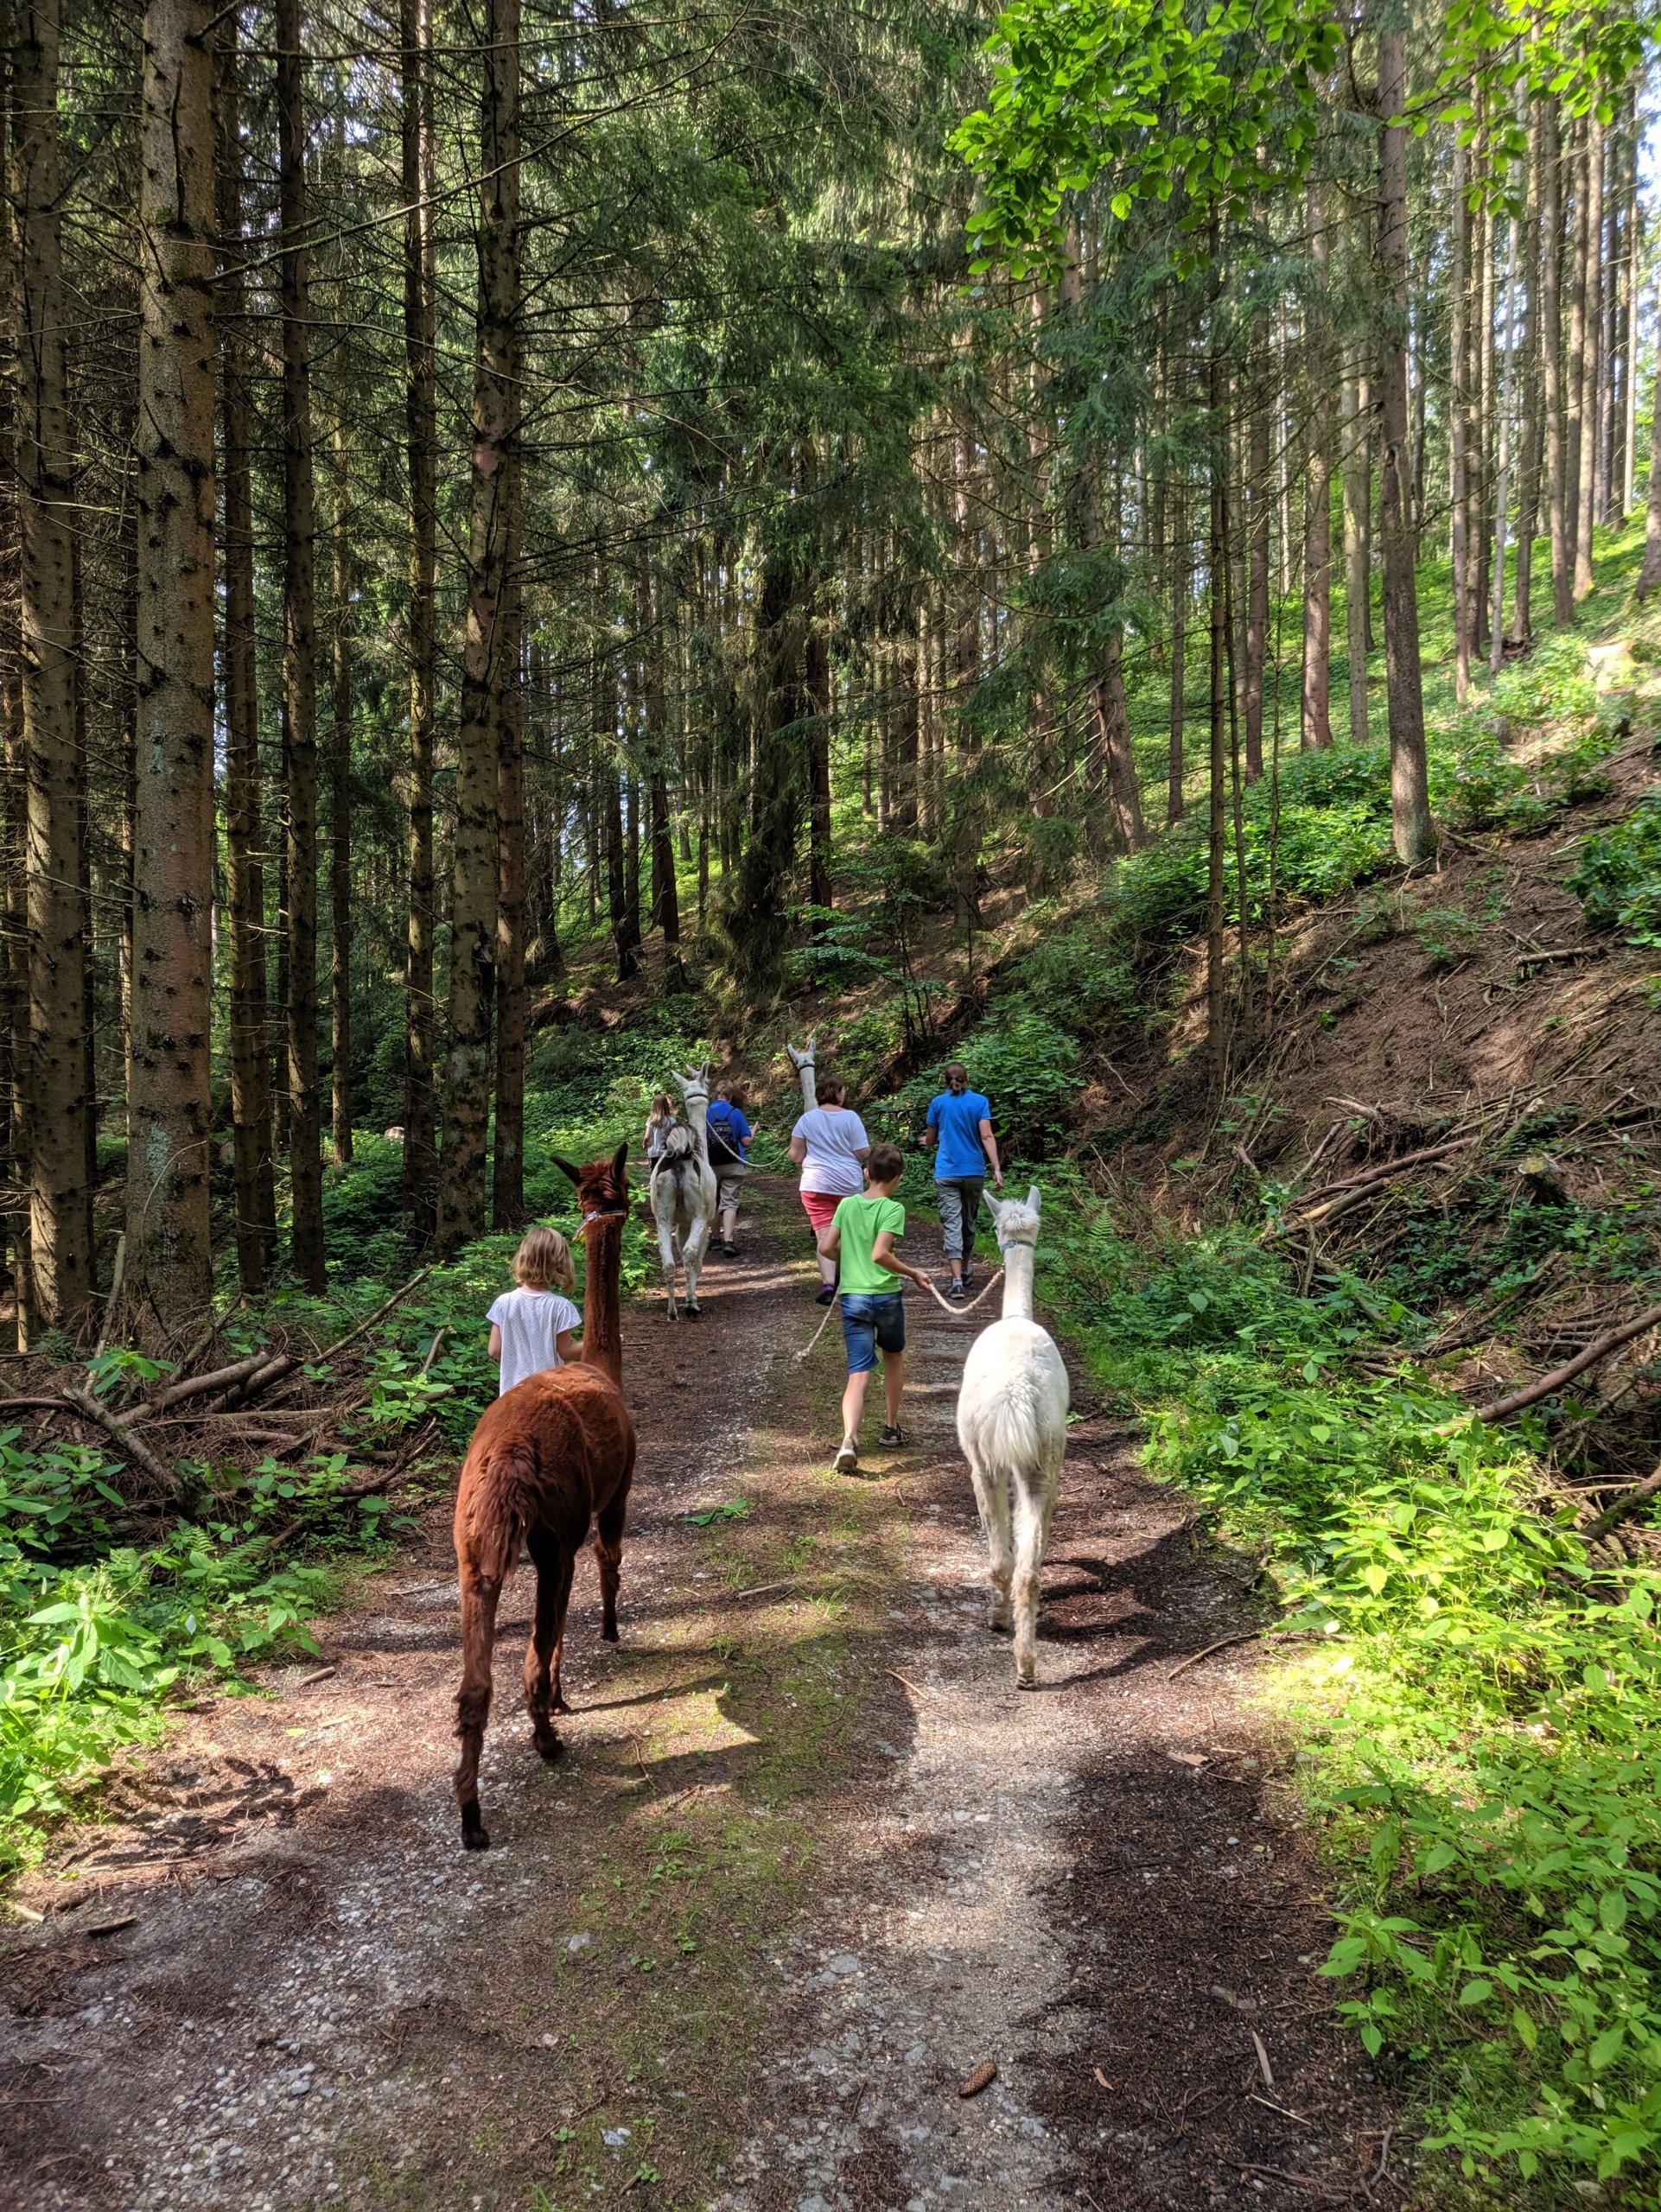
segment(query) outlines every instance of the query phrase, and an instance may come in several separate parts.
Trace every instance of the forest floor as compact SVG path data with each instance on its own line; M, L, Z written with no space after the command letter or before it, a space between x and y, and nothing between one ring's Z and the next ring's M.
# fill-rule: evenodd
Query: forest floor
M517 1697L529 1578L506 1600L483 1796L494 1848L464 1858L449 1789L457 1632L447 1510L321 1630L321 1661L272 1674L267 1697L217 1697L122 1774L103 1824L80 1829L18 1892L41 1923L6 1929L0 1956L0 2202L22 2209L397 2207L539 2212L598 2202L687 2208L1015 2208L1403 2203L1387 2101L1341 2044L1317 1963L1331 1937L1320 1883L1253 1690L1261 1648L1247 1640L1174 1669L1254 1624L1251 1562L1197 1541L1178 1497L1142 1476L1125 1433L1085 1405L1074 1428L1047 1573L1039 1695L1016 1694L1009 1646L985 1630L982 1550L952 1421L968 1320L913 1298L912 1450L872 1461L856 1481L828 1474L842 1368L835 1317L814 1351L806 1241L783 1179L758 1177L745 1257L710 1268L703 1325L670 1331L649 1300L626 1314L626 1373L641 1434L618 1649L599 1642L592 1572L580 1570L569 1638L567 1758L550 1769L535 1759ZM996 2079L971 2100L959 2085L988 2060Z

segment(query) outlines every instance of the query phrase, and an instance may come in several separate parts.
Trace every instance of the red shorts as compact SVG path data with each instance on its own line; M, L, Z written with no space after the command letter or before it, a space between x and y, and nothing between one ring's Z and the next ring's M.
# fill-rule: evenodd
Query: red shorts
M841 1199L839 1194L804 1190L799 1192L801 1201L816 1235L830 1226Z

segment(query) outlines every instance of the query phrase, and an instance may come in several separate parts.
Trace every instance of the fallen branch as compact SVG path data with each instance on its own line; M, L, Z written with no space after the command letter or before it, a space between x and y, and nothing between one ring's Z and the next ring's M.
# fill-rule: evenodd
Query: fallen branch
M337 1359L344 1351L382 1321L409 1293L432 1271L431 1264L419 1271L371 1315L331 1344L307 1354L286 1353L277 1357L250 1376L231 1395L227 1402L232 1405L246 1405L256 1395L309 1363L326 1364Z
M1575 1357L1522 1389L1476 1409L1475 1417L1486 1424L1504 1420L1550 1395L1646 1331L1661 1324L1661 1303L1648 1307L1634 1318L1596 1338Z
M1220 1639L1200 1651L1187 1657L1173 1669L1168 1670L1167 1680L1171 1681L1218 1651L1261 1637L1266 1632L1260 1629L1232 1635Z
M87 1393L73 1388L51 1395L16 1396L0 1402L0 1415L11 1409L68 1412L104 1430L130 1460L170 1493L178 1488L178 1476L156 1458L121 1418Z
M145 1419L165 1411L173 1406L194 1397L210 1395L239 1383L270 1362L272 1356L269 1347L208 1374L188 1377L170 1384L145 1402L141 1410Z
M1579 1533L1588 1544L1599 1540L1648 1500L1661 1491L1661 1462L1651 1473L1622 1491L1606 1506L1588 1526Z
M1438 1160L1475 1144L1484 1132L1474 1130L1431 1147L1421 1147L1391 1160L1376 1164L1352 1175L1321 1186L1295 1201L1301 1209L1333 1198L1357 1193L1415 1167Z

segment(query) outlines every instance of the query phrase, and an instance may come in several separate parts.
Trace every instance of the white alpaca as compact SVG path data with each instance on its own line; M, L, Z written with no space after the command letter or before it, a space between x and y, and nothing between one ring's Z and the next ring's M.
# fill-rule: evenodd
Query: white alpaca
M799 1049L787 1043L786 1052L798 1073L801 1088L805 1111L813 1111L818 1103L816 1087L816 1032L810 1034L804 1047Z
M993 1597L990 1625L997 1631L1014 1627L1017 1688L1034 1688L1041 1572L1065 1450L1070 1395L1067 1373L1053 1339L1033 1318L1034 1246L1040 1225L1040 1192L1033 1185L1025 1202L985 1200L994 1217L1005 1271L1002 1317L977 1337L965 1363L958 1405L958 1433L971 1470L979 1515L988 1541ZM1014 1493L1012 1541L1010 1491Z
M708 1064L676 1075L689 1114L689 1125L670 1129L650 1179L649 1198L658 1234L668 1320L678 1319L676 1243L685 1276L685 1312L688 1319L701 1319L697 1287L715 1221L717 1181L709 1161L707 1140Z

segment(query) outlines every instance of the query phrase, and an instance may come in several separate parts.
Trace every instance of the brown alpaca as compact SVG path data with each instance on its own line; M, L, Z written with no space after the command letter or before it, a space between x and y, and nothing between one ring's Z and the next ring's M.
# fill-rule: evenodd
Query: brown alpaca
M523 1675L537 1750L550 1761L560 1753L553 1715L569 1710L560 1692L560 1655L576 1559L593 1522L602 1602L602 1637L617 1641L616 1605L626 1511L636 1453L636 1433L621 1390L619 1300L621 1234L628 1204L626 1143L612 1157L577 1167L555 1158L577 1186L588 1256L583 1348L580 1363L531 1376L493 1402L476 1426L460 1480L454 1529L461 1584L463 1665L455 1729L463 1748L455 1780L465 1848L478 1850L489 1845L478 1808L477 1773L492 1695L495 1614L501 1592L525 1542L538 1572L538 1605Z

